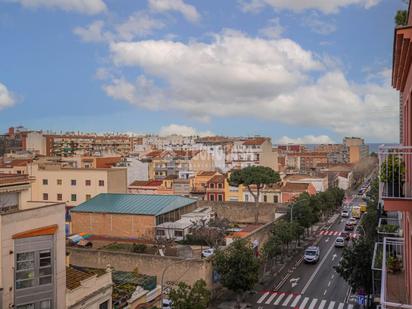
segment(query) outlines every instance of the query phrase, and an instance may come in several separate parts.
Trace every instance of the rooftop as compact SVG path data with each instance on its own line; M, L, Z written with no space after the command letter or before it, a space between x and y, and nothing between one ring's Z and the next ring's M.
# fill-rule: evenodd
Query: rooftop
M259 137L255 138L249 139L243 142L243 145L261 145L268 139L263 137L262 137Z
M95 276L95 273L88 272L75 269L71 267L66 267L66 288L70 290L73 290L81 286L81 282L94 276Z
M303 192L307 190L310 184L306 183L291 183L287 182L285 186L281 188L281 191L284 192Z
M18 184L25 184L30 182L28 175L14 174L10 174L0 173L0 186L8 186Z
M196 202L197 200L175 195L165 195L143 194L124 194L102 193L72 209L71 212L102 213L129 214L138 215L146 215L157 216L178 209Z

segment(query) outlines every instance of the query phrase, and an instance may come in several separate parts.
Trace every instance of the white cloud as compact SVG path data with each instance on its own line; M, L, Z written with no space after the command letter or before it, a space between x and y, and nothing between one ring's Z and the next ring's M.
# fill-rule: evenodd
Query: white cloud
M32 8L44 7L58 9L92 15L101 13L107 10L105 3L101 0L12 0L15 2L20 3L23 7Z
M0 83L0 110L14 105L16 102L14 95L10 92L4 84Z
M145 12L139 11L130 16L127 21L123 23L116 26L117 33L120 40L125 40L129 41L136 37L144 37L153 33L154 30L160 29L164 27L164 24L159 20L153 18Z
M337 65L331 66L326 57L318 58L290 39L272 39L252 38L238 32L226 31L218 35L209 43L192 42L186 43L157 40L145 40L137 42L119 42L110 45L112 60L119 70L124 66L138 68L141 75L133 82L123 78L117 78L105 84L104 89L108 95L135 105L154 110L179 110L196 119L206 121L212 117L249 117L308 127L324 128L340 135L358 135L373 139L395 140L397 133L396 123L398 102L397 93L391 89L388 78L360 84L349 81Z
M324 17L322 17L318 14L314 12L313 13L303 18L303 23L312 30L312 31L322 35L327 35L332 33L336 31L336 25L331 21L324 20Z
M326 14L336 13L342 8L352 5L358 5L363 7L367 9L379 3L381 0L292 0L240 0L241 6L244 11L258 11L266 6L270 6L276 9L287 10L291 10L295 12L300 12L309 9L313 9L318 10Z
M263 28L260 29L259 32L260 35L271 39L275 39L280 37L284 30L285 29L281 26L279 18L272 18L274 19L270 19L267 26Z
M100 20L97 20L85 27L76 27L73 31L74 33L80 37L80 39L86 42L102 42L106 41L110 39L110 37L109 33L105 32L103 32L104 22Z
M173 124L169 124L171 125L161 127L159 131L159 135L162 136L167 136L175 134L177 135L188 136L210 136L215 135L210 131L199 131L192 127L183 125Z
M292 138L285 136L281 137L277 142L279 144L332 144L336 142L328 136L326 135L321 135L317 136L313 135L305 135L305 136L297 138Z
M186 19L192 22L197 22L200 18L201 16L193 5L187 4L182 0L149 0L149 5L151 9L157 11L161 12L172 11L180 12Z

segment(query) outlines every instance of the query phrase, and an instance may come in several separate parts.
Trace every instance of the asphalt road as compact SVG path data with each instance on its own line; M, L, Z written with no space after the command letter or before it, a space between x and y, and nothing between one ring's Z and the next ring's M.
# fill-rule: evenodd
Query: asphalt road
M320 260L315 264L306 264L301 258L290 270L290 275L282 286L273 287L265 291L258 291L258 293L250 297L247 301L252 307L257 309L276 308L322 309L354 309L358 307L350 296L350 288L346 283L335 271L333 267L339 264L343 249L341 248L335 248L334 243L336 238L344 228L346 220L338 216L337 220L319 231L317 239L320 250ZM355 198L350 205L358 205L360 200Z

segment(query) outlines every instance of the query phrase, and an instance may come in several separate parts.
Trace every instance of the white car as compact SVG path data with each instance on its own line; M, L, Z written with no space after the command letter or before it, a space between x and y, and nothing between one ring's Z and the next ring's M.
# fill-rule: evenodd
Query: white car
M215 249L211 248L209 248L204 250L203 250L201 254L203 258L204 257L208 257L214 254Z
M342 237L337 237L335 241L335 247L344 247L345 245L345 239Z
M349 216L349 211L347 210L343 210L341 214L342 217L344 218L348 218Z
M163 300L162 308L164 309L168 309L172 308L172 301L168 299L163 299Z
M311 246L307 248L304 253L304 261L308 263L314 263L318 262L320 255L320 251L319 247L315 246Z
M349 219L349 222L354 225L358 224L357 223L357 219L353 217Z

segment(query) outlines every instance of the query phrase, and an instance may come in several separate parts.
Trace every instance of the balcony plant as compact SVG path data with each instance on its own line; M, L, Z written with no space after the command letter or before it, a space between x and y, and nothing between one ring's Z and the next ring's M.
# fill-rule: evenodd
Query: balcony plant
M395 256L389 256L387 260L387 266L388 272L395 274L396 273L401 271L402 265L402 260Z
M388 197L404 197L403 189L405 180L405 162L401 157L391 154L381 163L380 170L380 181L384 183L385 187L384 188Z
M379 232L390 234L393 234L398 232L399 228L399 226L391 224L384 224L386 225L382 225L378 228Z

